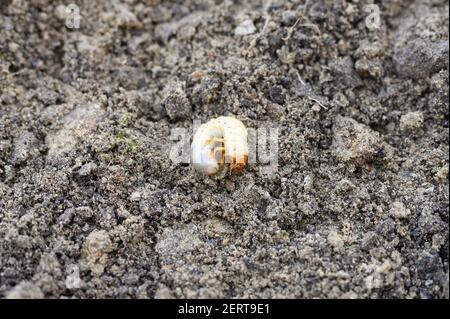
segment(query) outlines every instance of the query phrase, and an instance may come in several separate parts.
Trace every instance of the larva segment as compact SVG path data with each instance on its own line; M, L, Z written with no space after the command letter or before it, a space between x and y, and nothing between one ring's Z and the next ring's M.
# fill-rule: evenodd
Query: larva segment
M195 169L203 174L212 175L216 174L219 171L222 164L216 159L215 154L215 147L222 147L222 144L214 139L222 139L222 131L216 127L207 123L200 126L196 132L194 136L193 141L191 146L191 150L192 162Z
M192 144L192 156L194 168L198 171L205 174L212 175L216 174L224 164L229 164L230 171L240 171L244 169L248 161L248 157L247 130L242 122L232 117L220 117L207 122L200 126L194 136Z

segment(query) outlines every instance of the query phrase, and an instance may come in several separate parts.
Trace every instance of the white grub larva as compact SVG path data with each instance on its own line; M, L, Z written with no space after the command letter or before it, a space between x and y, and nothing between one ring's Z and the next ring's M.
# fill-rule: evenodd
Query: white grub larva
M241 171L246 166L248 159L248 154L247 129L241 121L235 118L226 116L222 116L211 120L201 125L194 135L191 149L193 166L198 172L209 175L215 175L225 164L229 164L230 171Z

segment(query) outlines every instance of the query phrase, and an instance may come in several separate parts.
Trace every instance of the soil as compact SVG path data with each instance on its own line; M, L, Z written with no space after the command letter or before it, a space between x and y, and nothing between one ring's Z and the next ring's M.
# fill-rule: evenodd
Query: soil
M380 14L365 1L258 1L178 0L74 1L82 16L76 29L66 11L71 1L29 0L1 0L0 5L0 298L449 298L449 94L448 1L375 1ZM278 125L278 170L272 175L264 174L264 163L250 164L243 172L218 178L198 176L190 165L171 162L172 129L192 129L194 120L205 121L223 115L236 116L250 128Z

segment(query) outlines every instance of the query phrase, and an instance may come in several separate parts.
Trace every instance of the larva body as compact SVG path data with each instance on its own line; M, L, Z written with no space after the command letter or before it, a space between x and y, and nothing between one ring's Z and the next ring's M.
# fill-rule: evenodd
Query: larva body
M248 159L248 145L247 138L248 134L246 128L242 122L232 117L223 116L211 120L199 127L194 136L191 149L193 165L196 170L207 175L213 175L217 173L224 164L230 164L230 171L239 171L243 169L247 163Z

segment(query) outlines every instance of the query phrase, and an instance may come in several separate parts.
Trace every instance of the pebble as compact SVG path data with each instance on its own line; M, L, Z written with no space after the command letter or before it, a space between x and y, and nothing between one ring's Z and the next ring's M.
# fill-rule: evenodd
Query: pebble
M256 29L256 28L252 20L245 20L235 28L234 33L235 35L240 36L247 35L255 33Z

